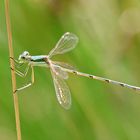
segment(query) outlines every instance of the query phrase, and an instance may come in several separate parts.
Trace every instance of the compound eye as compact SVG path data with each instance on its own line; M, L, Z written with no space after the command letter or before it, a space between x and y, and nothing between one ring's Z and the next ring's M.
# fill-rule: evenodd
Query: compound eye
M24 54L26 56L30 55L29 54L29 52L25 51Z
M26 56L30 54L28 53L27 51Z

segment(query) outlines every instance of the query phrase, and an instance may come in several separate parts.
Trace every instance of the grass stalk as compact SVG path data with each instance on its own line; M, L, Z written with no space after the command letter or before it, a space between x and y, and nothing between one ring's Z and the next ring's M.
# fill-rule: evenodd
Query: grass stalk
M12 59L10 59L10 67L12 68L11 70L12 84L13 96L14 104L15 114L16 126L17 136L17 140L21 140L21 133L20 124L19 109L18 98L17 93L13 93L16 91L16 79L15 74L13 70L15 69L14 62ZM12 38L11 27L10 22L9 7L9 0L5 0L5 11L6 21L7 31L8 39L9 55L10 57L9 58L14 58L14 56L12 44Z

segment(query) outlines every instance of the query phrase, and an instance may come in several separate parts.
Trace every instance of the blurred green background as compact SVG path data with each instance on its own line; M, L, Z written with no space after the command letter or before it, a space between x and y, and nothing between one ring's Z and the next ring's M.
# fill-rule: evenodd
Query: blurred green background
M13 46L15 58L17 58L24 50L28 50L32 55L47 54L55 45L61 36L66 32L74 32L79 38L79 42L76 48L67 54L55 56L54 60L66 62L74 66L80 71L101 76L135 85L140 86L140 0L66 0L15 0L10 1L10 2L10 13L13 41ZM82 77L80 77L70 74L67 83L71 91L72 99L72 105L70 110L64 110L58 103L56 97L51 75L49 69L37 67L35 69L35 84L31 87L22 91L18 94L19 98L20 114L22 137L23 140L140 140L140 95L135 91ZM9 64L9 57L7 37L4 8L4 1L0 0L0 86L0 140L16 140L15 118L14 114L13 97L11 91L11 76ZM19 87L30 80L30 72L26 79L17 78L17 83Z

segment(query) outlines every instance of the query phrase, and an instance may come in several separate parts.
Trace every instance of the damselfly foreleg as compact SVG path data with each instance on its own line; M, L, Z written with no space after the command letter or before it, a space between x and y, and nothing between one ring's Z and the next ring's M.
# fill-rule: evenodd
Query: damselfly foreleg
M26 77L29 70L30 67L31 69L31 82L30 82L27 84L21 87L16 89L15 92L19 91L31 86L34 82L34 71L33 66L32 66L29 64L28 64L24 72L22 72L16 69L12 69L12 68L10 69L14 70L15 73L19 76L23 78L25 78Z
M19 67L23 65L23 63L18 63L20 62L12 57L9 58L13 61L14 61L16 67Z

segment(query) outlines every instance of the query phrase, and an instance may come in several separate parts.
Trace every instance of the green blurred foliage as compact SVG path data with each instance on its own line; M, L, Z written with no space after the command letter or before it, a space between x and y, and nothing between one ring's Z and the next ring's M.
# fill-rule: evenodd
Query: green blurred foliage
M79 38L79 43L75 50L63 55L56 56L55 60L63 61L76 66L79 71L89 73L140 86L140 38L140 4L139 0L86 0L74 0L70 1L60 0L19 0L21 1L12 0L10 3L10 13L15 59L22 51L27 50L33 55L42 54L47 54L53 48L60 37L66 32L74 32ZM136 140L140 139L140 111L139 107L140 103L140 96L135 91L111 85L85 78L76 76L71 74L67 82L72 94L72 106L70 110L64 110L58 103L55 94L52 78L48 69L35 67L35 84L31 87L22 91L18 94L19 98L21 127L23 140L82 140ZM0 0L0 80L0 140L16 140L16 135L15 122L11 82L11 76L9 62L9 57L7 37L4 7L4 1ZM22 79L17 77L17 85L20 86L29 81L30 73L27 79Z

